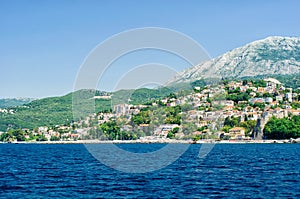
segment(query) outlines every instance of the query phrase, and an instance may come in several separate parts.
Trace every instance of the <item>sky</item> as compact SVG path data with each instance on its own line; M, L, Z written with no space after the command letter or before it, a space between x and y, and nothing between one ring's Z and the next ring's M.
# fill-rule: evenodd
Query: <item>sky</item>
M235 0L194 0L181 1L177 0L78 0L0 0L0 98L27 97L40 98L67 94L73 90L75 80L81 65L88 55L97 45L113 35L130 29L148 27L160 27L175 30L189 36L199 43L207 51L211 57L216 57L230 50L256 40L271 36L300 36L300 0ZM130 55L126 58L120 60L110 69L99 83L98 88L102 90L112 90L113 86L110 79L119 77L136 65L151 62L157 62L170 65L179 71L191 66L168 53L160 53L149 50L145 52Z

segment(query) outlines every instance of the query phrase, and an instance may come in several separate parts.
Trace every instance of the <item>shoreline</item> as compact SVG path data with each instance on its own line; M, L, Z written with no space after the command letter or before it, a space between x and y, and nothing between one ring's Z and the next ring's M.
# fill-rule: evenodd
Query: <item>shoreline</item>
M191 140L180 140L164 139L142 140L88 140L66 141L38 141L10 142L0 142L0 144L295 144L300 143L300 139L298 138L299 139L273 140L223 140L219 141L209 140L200 140L196 142Z

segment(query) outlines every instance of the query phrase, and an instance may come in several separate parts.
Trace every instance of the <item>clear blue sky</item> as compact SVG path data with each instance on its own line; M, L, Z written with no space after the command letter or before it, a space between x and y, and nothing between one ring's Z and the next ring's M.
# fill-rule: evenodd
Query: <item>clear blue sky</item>
M224 1L204 0L187 1L165 0L94 0L25 0L0 0L0 98L9 97L41 97L62 95L72 91L77 72L84 59L95 46L110 36L128 29L153 26L174 29L191 37L199 43L214 57L234 48L241 46L252 41L273 35L288 36L299 36L300 30L300 1L280 0L228 0ZM109 85L104 85L102 89L109 89ZM155 57L149 55L149 59ZM174 61L168 64L176 64Z

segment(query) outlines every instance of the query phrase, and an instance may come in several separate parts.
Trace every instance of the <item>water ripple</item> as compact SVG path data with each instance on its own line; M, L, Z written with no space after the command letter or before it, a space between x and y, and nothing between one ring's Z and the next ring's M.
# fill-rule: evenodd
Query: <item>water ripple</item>
M300 158L300 144L240 144L229 145L224 144L216 145L211 152L203 159L197 158L201 145L192 145L182 157L167 167L155 172L140 174L134 174L122 173L107 167L96 160L87 151L83 145L26 145L1 144L0 149L0 198L31 198L52 197L67 198L71 197L82 198L135 198L139 197L146 198L160 197L167 198L173 197L178 198L300 198ZM144 145L138 144L122 144L118 146L136 153L143 153L156 150L164 146L160 144L148 144Z

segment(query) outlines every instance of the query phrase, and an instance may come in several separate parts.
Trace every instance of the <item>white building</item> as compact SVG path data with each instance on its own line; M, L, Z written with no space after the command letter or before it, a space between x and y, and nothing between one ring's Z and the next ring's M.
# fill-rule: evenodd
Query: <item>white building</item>
M113 108L113 112L117 114L118 115L126 115L130 114L130 109L132 106L133 105L125 104L118 104L117 106L116 104Z

